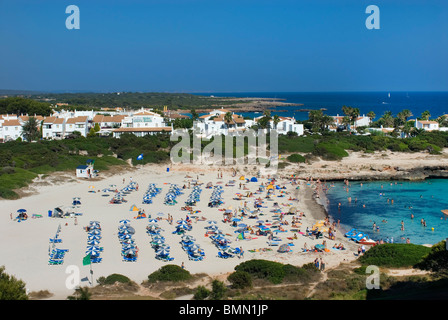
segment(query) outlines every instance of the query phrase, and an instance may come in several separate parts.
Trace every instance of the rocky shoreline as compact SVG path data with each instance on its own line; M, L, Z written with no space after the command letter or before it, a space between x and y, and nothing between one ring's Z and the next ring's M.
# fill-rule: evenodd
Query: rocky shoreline
M329 181L341 181L345 180L356 181L369 181L392 180L396 180L415 181L429 179L439 179L448 178L448 166L425 166L409 168L395 167L378 167L372 166L370 172L356 171L348 173L350 174L338 172L331 174L326 173L325 175L313 174L313 178Z

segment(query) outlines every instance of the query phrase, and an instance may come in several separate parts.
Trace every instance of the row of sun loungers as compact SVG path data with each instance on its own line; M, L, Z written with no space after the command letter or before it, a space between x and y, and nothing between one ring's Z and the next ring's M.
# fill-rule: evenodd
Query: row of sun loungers
M130 221L126 219L120 221L121 224L118 229L118 237L120 242L122 246L121 254L123 258L123 261L128 262L133 262L137 261L137 257L138 249L132 236L135 232L134 228L132 228L129 224Z
M101 227L99 222L97 221L90 221L89 225L87 229L88 233L86 253L88 255L90 255L90 259L91 263L99 263L103 260L100 256L101 252L103 252L103 247L100 247L101 233Z

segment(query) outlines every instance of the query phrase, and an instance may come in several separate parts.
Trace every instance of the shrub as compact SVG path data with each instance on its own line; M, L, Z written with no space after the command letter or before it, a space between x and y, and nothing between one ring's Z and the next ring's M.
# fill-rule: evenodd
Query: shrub
M362 256L358 260L364 265L375 265L379 267L411 267L422 261L423 257L427 255L430 251L432 249L421 245L409 244L381 244L370 249Z
M325 160L339 160L343 158L344 157L348 156L348 153L340 146L336 144L326 143L328 142L323 142L318 144L313 152L313 154L314 154L321 157Z
M241 289L248 288L252 287L252 278L250 274L248 272L244 271L236 271L229 275L227 279L231 284L232 288L237 289Z
M196 290L193 297L194 300L203 300L207 298L210 294L210 290L209 290L203 286L198 286L196 289Z
M210 298L214 300L218 300L222 299L226 291L226 288L223 282L218 280L214 280L212 283L212 291L210 295Z
M176 282L188 280L192 278L192 276L187 270L183 269L179 266L175 265L165 265L158 270L154 272L150 275L148 277L148 281L154 283L152 282L163 281L171 281Z
M252 276L261 279L265 279L275 284L281 283L285 275L285 272L281 263L271 261L255 259L254 260L250 260L242 263L236 266L235 269L237 271L244 271L248 273Z
M126 283L130 283L131 281L129 278L123 275L119 274L112 274L104 278L105 277L101 277L96 281L100 284L105 285L111 285L117 283L115 282Z
M444 240L432 246L429 253L426 255L420 263L416 264L416 267L425 270L430 270L434 272L441 272L439 271L448 272L448 250L446 250L446 240Z
M292 154L287 157L287 159L288 161L296 163L302 163L306 161L305 157L301 156L303 155L296 154Z

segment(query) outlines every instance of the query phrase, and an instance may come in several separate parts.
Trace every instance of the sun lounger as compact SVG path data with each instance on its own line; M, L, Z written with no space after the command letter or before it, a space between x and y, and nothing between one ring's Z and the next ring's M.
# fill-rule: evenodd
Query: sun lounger
M49 259L49 264L52 265L58 265L63 264L63 260L61 259Z
M271 241L273 240L267 242L269 246L278 246L280 243L280 241Z

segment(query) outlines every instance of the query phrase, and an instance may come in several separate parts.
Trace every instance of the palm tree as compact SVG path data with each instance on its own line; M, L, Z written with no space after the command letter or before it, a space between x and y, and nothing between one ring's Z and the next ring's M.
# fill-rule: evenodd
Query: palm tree
M277 115L274 115L272 119L273 121L275 130L277 130L277 126L280 121L280 117L276 114Z
M431 115L429 111L427 110L426 109L423 113L422 111L421 118L419 119L424 120L429 120L429 119Z
M369 122L370 120L370 124L376 116L376 114L372 111L371 111L367 113L367 117L371 118L370 119Z
M233 122L234 122L233 116L232 112L227 112L224 116L224 121L226 124L227 128L229 128L230 123Z
M381 119L380 119L383 126L388 127L392 127L394 123L394 119L391 111L386 111L383 115Z
M32 117L30 117L27 122L26 121L22 127L22 134L26 141L30 142L36 140L38 140L40 136L39 126L39 122L36 118Z
M408 109L403 109L401 112L401 114L404 120L404 122L407 122L408 118L413 116L412 112Z

